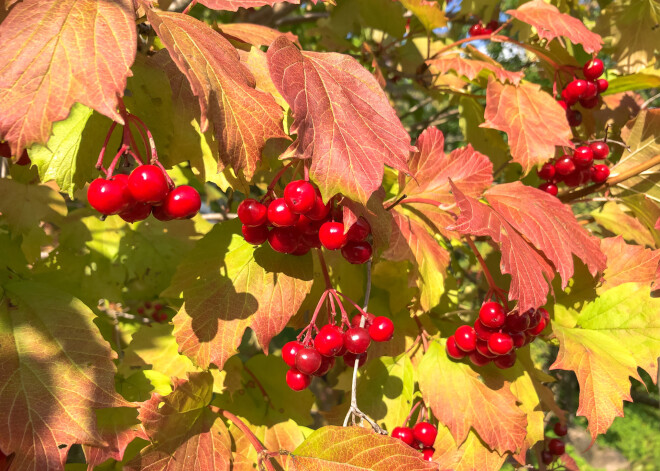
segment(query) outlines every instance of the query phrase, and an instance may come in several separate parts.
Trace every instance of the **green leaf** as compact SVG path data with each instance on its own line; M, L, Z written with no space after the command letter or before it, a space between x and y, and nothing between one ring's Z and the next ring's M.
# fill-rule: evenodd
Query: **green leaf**
M0 224L7 224L13 232L27 234L42 221L60 222L61 217L66 215L67 210L64 198L57 192L45 185L33 185L20 183L12 179L0 179Z
M660 248L660 230L656 229L656 223L660 218L660 205L646 195L639 194L637 195L633 195L623 198L625 204L633 213L637 219L639 219L650 232L655 240L655 246Z
M615 202L607 202L603 207L593 210L591 214L599 225L616 235L621 235L625 240L637 242L638 244L652 246L654 245L654 238L648 229L637 219L629 215Z
M137 410L130 408L113 408L109 409L102 409L96 410L97 419L100 433L109 445L103 447L83 446L88 466L94 466L99 465L110 459L121 461L124 457L124 453L129 443L138 437L146 439L146 435L140 430L137 418Z
M435 29L443 27L447 25L447 19L440 3L436 2L431 2L424 0L400 0L404 7L411 11L419 20L427 31L429 33Z
M609 95L629 91L643 90L647 89L660 87L660 76L641 73L634 74L616 77L609 81L608 89L602 95Z
M508 147L499 132L480 126L484 121L484 109L475 99L461 96L459 108L459 124L465 140L471 144L475 150L489 157L495 168L499 168L510 159Z

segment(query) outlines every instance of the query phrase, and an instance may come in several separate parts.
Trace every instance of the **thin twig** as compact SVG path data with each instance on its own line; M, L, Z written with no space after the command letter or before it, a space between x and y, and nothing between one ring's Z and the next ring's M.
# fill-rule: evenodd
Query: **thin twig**
M259 465L262 465L262 457L266 457L268 459L263 460L263 464L268 471L276 471L270 460L271 454L264 446L256 436L244 422L235 415L228 411L220 409L214 406L209 406L212 411L223 416L232 422L236 427L240 429L255 449L259 457Z
M651 97L642 104L640 108L642 110L646 109L652 102L659 98L660 98L660 93L657 94Z

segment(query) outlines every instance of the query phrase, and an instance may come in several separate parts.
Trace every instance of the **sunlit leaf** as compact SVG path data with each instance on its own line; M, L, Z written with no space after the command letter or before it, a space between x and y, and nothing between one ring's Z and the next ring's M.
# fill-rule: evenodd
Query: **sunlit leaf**
M437 28L445 27L447 24L447 18L446 18L441 4L435 1L423 0L400 0L401 4L415 15L419 20L427 31L430 32Z
M627 244L620 235L619 237L602 239L601 244L601 248L607 255L607 267L604 273L604 281L602 286L598 290L601 294L610 289L625 283L632 282L639 283L645 286L649 286L655 279L657 270L660 265L660 250L650 250L638 245Z
M444 74L451 70L455 71L458 76L463 76L470 80L474 80L482 71L487 71L493 73L498 80L503 83L507 81L517 86L524 76L524 72L512 72L508 71L502 67L482 60L468 59L463 57L461 53L453 53L451 54L442 55L427 62L431 68L435 69L440 73Z
M222 33L226 37L256 46L269 46L274 40L283 35L293 42L298 42L298 37L294 34L290 32L283 33L277 30L262 25L249 23L231 23L227 24L218 24L217 27Z
M626 213L618 203L614 202L606 202L602 207L594 210L590 213L598 224L610 232L616 235L621 235L624 239L644 245L653 246L654 242L653 236L645 226L636 218Z
M127 408L115 408L111 409L100 409L96 411L99 431L104 440L108 443L108 446L99 447L87 446L84 447L85 455L86 460L89 466L97 466L110 459L118 461L122 461L127 447L131 441L138 437L142 438L146 440L148 438L140 428L137 418L138 413L135 409Z

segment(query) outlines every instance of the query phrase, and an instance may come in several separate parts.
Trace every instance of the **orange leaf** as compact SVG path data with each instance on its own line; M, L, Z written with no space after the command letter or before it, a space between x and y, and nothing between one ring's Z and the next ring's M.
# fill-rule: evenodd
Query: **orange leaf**
M503 83L507 81L517 86L524 76L524 72L511 72L497 65L484 61L464 58L459 54L447 54L426 62L432 67L436 69L440 73L444 74L453 69L459 77L464 76L470 80L475 79L481 71L486 70L492 72L499 81Z
M218 24L217 27L221 32L226 37L259 47L264 46L269 46L274 40L283 35L293 42L298 42L298 37L294 34L289 32L283 33L271 28L257 24L245 23L232 23L230 24Z
M136 51L136 33L132 1L62 0L51 2L36 0L24 0L13 7L0 27L0 136L11 143L12 155L20 155L23 149L36 142L43 144L49 139L53 123L67 117L73 104L79 102L121 123L122 119L117 110L117 96L123 94Z
M601 248L607 255L607 267L604 273L604 284L598 289L601 292L627 282L635 282L649 285L655 281L657 271L660 267L660 250L651 250L639 245L627 244L621 235L613 238L606 238L601 240Z

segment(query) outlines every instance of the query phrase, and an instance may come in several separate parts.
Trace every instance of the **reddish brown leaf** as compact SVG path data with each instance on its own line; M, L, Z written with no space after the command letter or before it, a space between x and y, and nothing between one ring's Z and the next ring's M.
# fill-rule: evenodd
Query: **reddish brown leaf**
M126 448L132 440L138 437L148 440L148 438L144 432L139 426L136 409L122 408L116 408L112 409L104 409L96 411L99 427L99 431L101 435L107 443L107 446L99 447L83 446L87 463L90 468L97 466L110 459L122 461Z
M289 104L295 118L291 128L291 133L297 133L297 138L287 152L288 156L312 159L310 174L319 187L325 200L337 193L341 193L356 201L365 204L372 193L380 187L384 173L383 164L388 165L398 170L407 171L407 161L411 150L410 139L376 79L354 59L349 56L335 53L302 52L285 37L280 37L268 49L268 61L272 79L276 87Z
M520 20L533 26L537 31L539 38L548 40L548 42L557 37L562 36L568 39L574 44L581 44L587 53L596 53L602 48L603 40L599 35L592 32L578 19L566 14L560 12L558 8L541 0L534 0L520 6L517 10L508 10L506 13Z
M479 126L500 130L507 134L513 160L521 165L525 174L538 164L546 161L555 156L555 146L574 147L570 139L572 134L563 109L551 95L541 90L540 85L525 83L519 86L503 85L490 76L487 88L487 101L485 113L485 122Z
M24 0L13 7L7 17L0 25L0 135L9 141L14 155L20 155L22 149L34 143L45 143L49 138L53 122L66 118L74 102L79 102L119 122L123 122L117 111L117 96L123 94L136 51L136 33L132 1L63 0L54 2L35 0Z
M639 245L627 244L621 235L617 237L601 239L601 248L607 255L607 267L604 273L604 282L600 290L602 292L624 283L631 282L635 282L649 285L655 281L657 271L660 267L660 250L651 250Z
M234 23L230 24L220 24L216 26L221 32L226 37L257 46L269 46L277 38L283 35L293 42L298 43L298 37L294 34L289 32L283 33L271 28L257 24L245 23Z
M486 70L492 72L499 81L503 83L507 81L517 86L524 76L524 72L512 72L508 71L502 67L485 61L479 60L469 59L462 57L460 53L452 54L443 55L427 62L431 67L437 69L438 72L444 74L451 70L455 71L458 76L464 76L470 80L475 79L481 71Z
M237 51L224 37L206 24L187 15L147 10L147 17L168 50L173 60L190 83L193 93L198 97L202 115L200 124L203 132L207 129L210 120L213 124L219 147L220 160L226 166L230 166L236 170L242 169L247 177L251 178L261 157L261 152L268 138L286 138L282 126L283 112L271 95L255 89L255 79L247 68L241 62Z
M200 3L212 9L219 10L236 11L240 8L253 8L267 5L272 6L278 3L283 3L300 4L300 0L199 0ZM315 4L322 0L311 0ZM327 0L328 2L334 4L334 0Z

